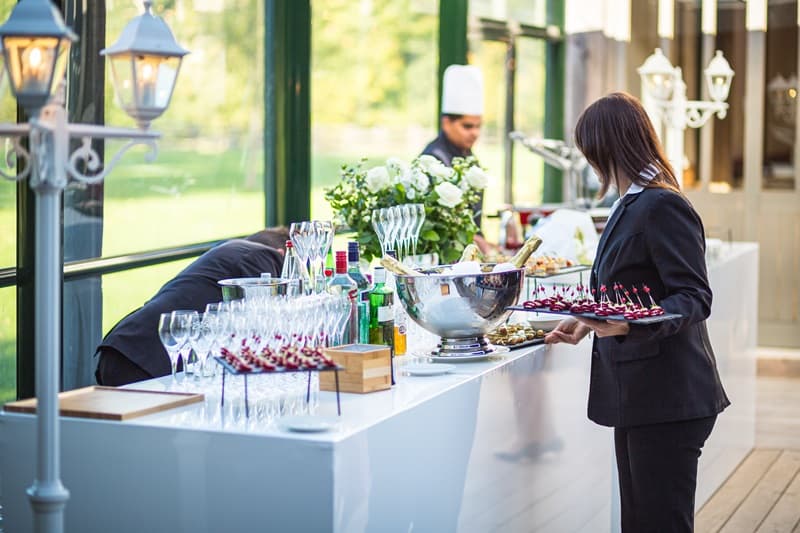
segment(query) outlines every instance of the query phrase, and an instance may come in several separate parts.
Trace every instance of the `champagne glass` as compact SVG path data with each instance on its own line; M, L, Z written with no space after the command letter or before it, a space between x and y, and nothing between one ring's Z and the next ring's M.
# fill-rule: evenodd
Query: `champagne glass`
M206 361L210 351L213 339L211 326L212 316L203 315L199 315L198 319L192 323L191 330L189 338L191 347L197 356L198 361L197 363L198 367L195 373L195 378L198 379L204 375Z
M424 204L412 204L415 212L414 226L412 230L412 254L417 256L417 247L420 233L426 217L425 208Z
M386 254L386 233L387 223L385 219L385 208L373 210L371 215L372 225L381 247L382 256Z
M171 334L171 321L172 313L161 313L159 320L158 331L161 342L168 354L171 366L172 383L174 387L176 380L176 374L179 355L182 344Z
M199 315L198 311L188 310L176 310L171 313L170 322L170 332L175 339L181 346L179 354L183 361L185 373L189 374L188 365L188 361L191 351L191 347L188 341L192 325Z

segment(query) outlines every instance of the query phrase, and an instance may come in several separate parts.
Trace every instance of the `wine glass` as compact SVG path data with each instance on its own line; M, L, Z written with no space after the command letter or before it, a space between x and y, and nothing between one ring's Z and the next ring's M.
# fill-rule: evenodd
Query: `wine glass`
M380 208L372 211L371 217L372 225L381 247L382 256L386 254L387 222L385 218L385 214L386 208Z
M295 222L290 225L290 238L301 262L308 270L309 267L309 260L314 242L315 232L315 228L313 222L309 221ZM308 273L308 280L304 276L303 283L307 291L312 290L312 282L315 278L315 274L313 270L314 265L310 265L311 269Z
M316 235L316 246L314 250L315 254L314 260L315 262L315 289L317 293L323 292L325 288L324 265L324 260L332 244L334 235L334 229L332 221L313 221Z
M206 361L210 351L213 340L212 326L211 323L215 317L203 314L198 316L198 320L192 322L189 338L190 346L197 356L197 363L198 367L195 373L195 378L198 379L204 375Z
M417 256L417 246L421 229L425 221L426 216L424 204L412 204L415 212L414 225L412 232L412 254Z
M199 312L192 310L176 310L171 313L170 324L170 332L175 339L181 346L179 354L183 361L185 374L189 374L188 362L191 351L190 343L188 342L191 331L192 325L199 317Z
M175 385L176 379L177 364L182 343L177 340L171 333L171 323L172 313L161 313L159 319L158 331L159 337L169 357L171 366L172 384Z

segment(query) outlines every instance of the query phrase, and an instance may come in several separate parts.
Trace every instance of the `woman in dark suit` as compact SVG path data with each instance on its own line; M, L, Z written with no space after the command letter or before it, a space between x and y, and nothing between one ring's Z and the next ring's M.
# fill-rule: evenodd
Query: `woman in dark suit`
M704 230L699 216L682 193L643 107L634 97L616 92L593 103L579 118L575 132L576 144L602 180L601 197L613 184L620 193L599 243L591 277L591 286L600 294L599 286L619 283L628 288L648 284L653 298L666 312L680 314L680 318L646 326L611 320L566 319L545 339L550 343L564 342L575 344L594 331L588 411L589 418L599 424L614 427L615 444L624 532L655 532L692 531L698 458L720 412L730 403L720 381L705 322L710 312L712 296L708 282L704 252Z

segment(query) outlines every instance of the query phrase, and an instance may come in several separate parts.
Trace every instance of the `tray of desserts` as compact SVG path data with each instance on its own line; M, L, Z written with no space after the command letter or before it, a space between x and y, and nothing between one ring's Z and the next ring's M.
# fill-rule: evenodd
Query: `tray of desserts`
M236 375L243 374L277 373L342 370L345 368L334 362L332 358L324 354L321 348L297 348L293 347L283 348L274 352L267 348L258 353L246 347L236 353L234 353L226 348L220 350L221 355L214 358L228 373Z
M499 346L506 346L512 350L543 343L546 332L544 330L521 324L508 324L500 326L487 334L487 338L491 344Z
M648 285L643 285L641 290L635 285L629 289L620 284L615 283L610 294L607 285L601 285L599 299L596 299L596 293L583 285L552 287L549 292L541 286L535 299L526 301L521 305L507 307L511 310L570 316L576 316L598 320L618 320L636 324L651 324L679 318L683 315L667 312L653 300Z

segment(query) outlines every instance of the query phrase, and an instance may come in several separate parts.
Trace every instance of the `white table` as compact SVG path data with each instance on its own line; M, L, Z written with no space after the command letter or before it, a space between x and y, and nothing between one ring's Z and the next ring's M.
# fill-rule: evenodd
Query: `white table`
M493 531L599 532L618 530L611 432L586 420L588 381L588 342L578 346L537 347L511 352L498 360L460 365L455 374L437 377L401 376L393 390L365 395L343 395L341 425L335 432L302 435L229 413L224 420L212 414L220 391L210 388L208 402L124 422L62 418L62 477L71 494L66 510L67 532L197 531L404 532ZM715 300L709 326L722 378L734 404L721 416L701 458L698 506L718 487L753 445L757 260L757 247L738 244L709 269ZM0 457L4 530L23 533L32 529L31 511L25 491L34 477L35 420L31 415L0 414ZM321 393L320 412L335 413L334 393ZM141 384L141 388L164 387L170 377ZM527 444L528 454L516 453Z

